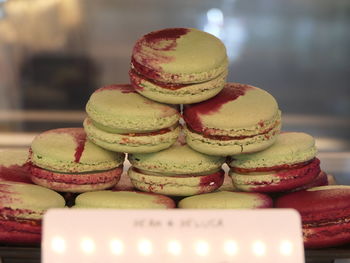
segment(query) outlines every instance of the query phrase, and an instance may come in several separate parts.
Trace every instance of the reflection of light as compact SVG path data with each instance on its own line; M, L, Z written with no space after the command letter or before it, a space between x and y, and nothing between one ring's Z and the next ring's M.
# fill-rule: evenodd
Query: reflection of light
M285 240L281 242L280 247L280 252L282 255L289 256L292 254L293 249L293 245L290 241L286 240Z
M262 256L265 255L266 251L266 247L264 243L261 241L255 241L253 244L253 253L258 256Z
M153 250L152 244L149 240L143 239L144 240L140 240L138 244L138 248L139 252L143 255L148 255L152 254Z
M178 241L174 240L175 241L170 241L168 244L168 252L174 255L180 255L182 250L181 244Z
M207 17L208 23L214 23L212 24L222 25L224 20L223 12L219 9L215 8L213 8L207 11Z
M202 256L206 256L209 252L209 244L207 242L203 241L198 241L195 246L195 250L198 255Z
M53 236L51 243L51 247L53 251L60 254L64 253L66 249L66 245L65 241L62 237L56 236L54 238Z
M94 241L90 238L86 238L82 239L80 246L83 251L84 252L88 254L90 254L94 252L95 250L95 245Z
M237 243L235 241L231 240L227 240L224 244L224 249L225 253L231 256L235 255L237 253L238 249Z
M122 241L117 239L113 239L110 243L110 248L112 253L116 255L118 255L122 254L122 253L124 249L124 247Z

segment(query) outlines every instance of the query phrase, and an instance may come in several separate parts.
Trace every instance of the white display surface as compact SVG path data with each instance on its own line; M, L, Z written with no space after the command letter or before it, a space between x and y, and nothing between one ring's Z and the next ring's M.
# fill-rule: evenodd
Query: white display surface
M278 262L289 263L299 263L304 262L304 251L302 239L300 215L295 211L290 209L221 210L187 210L183 209L161 210L115 210L52 209L44 216L42 250L42 263L90 263L127 263L140 262L165 263L169 262L208 263L259 262L270 263Z

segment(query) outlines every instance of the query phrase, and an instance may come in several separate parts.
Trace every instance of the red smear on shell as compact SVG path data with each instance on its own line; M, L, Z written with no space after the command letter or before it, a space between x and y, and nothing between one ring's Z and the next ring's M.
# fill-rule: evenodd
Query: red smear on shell
M12 165L8 167L1 166L0 169L0 181L5 180L3 181L19 182L23 183L32 184L31 180L30 179L30 174L27 166L25 165L22 166L18 165Z
M4 219L0 218L0 242L7 244L40 244L41 238L41 221L37 220L32 220L18 221L14 219Z
M235 100L241 96L245 95L246 91L252 88L251 86L242 84L234 83L228 83L222 91L214 97L206 101L190 105L184 105L184 119L187 125L193 130L200 133L204 132L205 128L202 123L201 116L206 115L210 115L218 112L223 105L227 103Z
M156 31L155 31L145 35L141 39L137 41L134 47L131 62L133 67L137 72L146 77L154 80L161 79L162 68L159 64L168 63L174 59L174 58L168 55L162 55L157 51L171 51L176 49L177 43L177 39L188 33L190 29L184 28L170 28ZM147 47L147 51L142 50ZM178 76L174 75L173 77L175 78Z
M77 164L79 162L84 150L86 141L86 134L83 128L62 128L58 129L50 130L48 131L43 133L42 135L52 133L62 134L66 134L71 135L74 139L77 145L76 146L74 156L74 160Z
M94 92L96 93L108 90L117 90L122 92L123 93L136 93L135 89L129 84L113 84L115 85L111 85L100 88Z
M290 192L294 192L303 190L314 187L321 186L325 186L329 184L328 181L327 174L325 172L321 171L315 179L308 183L297 188L291 190Z
M173 50L176 46L176 40L189 32L189 29L185 28L168 28L163 30L155 31L151 32L143 36L143 39L140 40L143 41L147 44L151 44L153 49L155 49L165 51ZM163 42L165 40L170 42L165 45L166 46L158 47L158 48L153 45L156 44L160 42Z
M225 174L223 170L219 170L218 172L211 174L203 176L200 176L200 181L199 185L200 189L200 193L204 193L213 191L213 190L217 189L223 184L224 180L224 174Z
M77 144L75 151L75 155L74 155L76 164L77 162L78 164L80 160L85 147L86 139L87 137L85 132L81 133L73 134Z

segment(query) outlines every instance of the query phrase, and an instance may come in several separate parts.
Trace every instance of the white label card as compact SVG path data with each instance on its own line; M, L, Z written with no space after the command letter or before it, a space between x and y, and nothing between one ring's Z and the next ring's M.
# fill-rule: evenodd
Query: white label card
M304 251L302 237L300 216L296 211L289 209L222 210L187 210L183 209L163 210L119 210L91 209L87 210L79 209L54 209L48 211L44 217L43 227L42 258L43 263L74 263L78 262L91 263L137 263L173 263L177 262L190 263L229 263L240 262L245 263L256 262L267 263L281 262L299 263L304 262Z

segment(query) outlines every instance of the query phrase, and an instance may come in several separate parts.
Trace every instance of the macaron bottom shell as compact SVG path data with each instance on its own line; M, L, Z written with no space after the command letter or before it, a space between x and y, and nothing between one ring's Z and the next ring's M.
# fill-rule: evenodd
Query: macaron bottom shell
M133 167L129 169L128 174L134 186L138 189L145 192L149 192L173 196L187 196L205 193L212 192L219 188L223 184L224 178L224 171L220 170L217 172L207 175L186 175L166 176L152 175L144 173L140 170Z
M321 172L320 167L320 162L316 157L313 161L302 167L290 169L286 169L278 171L271 171L252 173L243 174L230 171L230 175L234 185L239 189L243 191L252 192L281 192L291 190L302 186L310 183L318 177Z
M35 184L43 186L47 188L62 192L70 192L77 193L89 191L101 190L106 189L112 187L118 183L123 170L121 167L106 171L102 171L86 173L78 173L74 174L68 173L59 173L51 171L46 170L32 165L31 170L31 179Z
M227 75L227 71L225 71L221 74L215 78L208 81L197 83L186 84L186 85L181 84L175 85L164 83L157 83L145 78L138 74L134 71L130 71L130 77L131 81L137 92L146 97L153 100L165 103L176 104L188 104L200 102L208 99L218 94L224 87L226 80Z
M180 132L180 127L170 128L166 133L156 134L141 134L136 136L132 135L112 133L99 129L93 125L89 118L84 121L84 128L86 132L89 139L94 143L105 149L112 151L120 152L135 153L141 153L156 152L167 148L171 146L176 140Z
M268 133L242 139L221 140L208 138L203 136L202 134L196 133L192 131L187 128L185 128L186 141L189 146L195 150L209 155L224 156L239 154L244 153L248 153L260 151L265 149L272 145L276 141L276 136L280 129L280 124L278 126L268 132Z
M267 208L271 208L273 203L271 198L269 196L259 193L231 192L233 191L221 191L217 192L209 193L187 197L181 200L178 205L179 208L194 209L244 209Z
M317 222L312 226L303 225L303 230L304 244L305 248L324 248L328 247L339 246L350 242L350 218L343 218L337 220L334 222L323 222L318 227Z
M41 241L41 224L42 223L38 224L39 220L31 220L33 221L27 220L22 222L18 221L18 222L13 219L0 219L0 243L9 244L14 244L18 245L22 244L26 245L31 244L39 244Z

